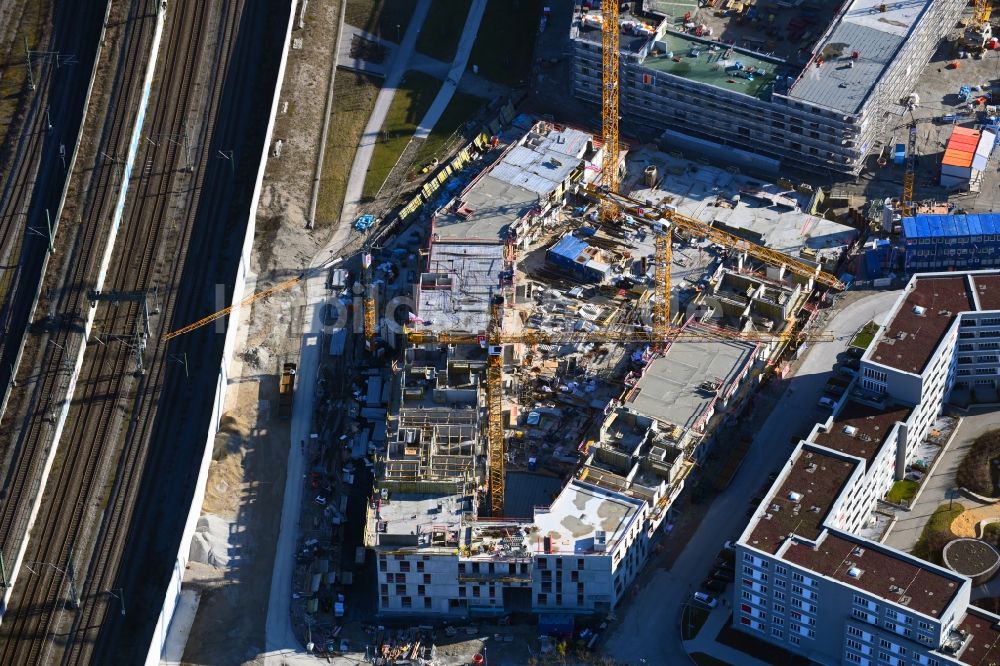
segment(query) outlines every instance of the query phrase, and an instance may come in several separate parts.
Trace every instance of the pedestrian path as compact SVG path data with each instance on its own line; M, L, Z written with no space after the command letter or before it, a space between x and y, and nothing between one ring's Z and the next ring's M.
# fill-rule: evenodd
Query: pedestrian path
M414 133L414 139L426 139L438 121L451 100L463 76L472 47L475 41L486 6L486 0L474 0L470 9L451 67L442 87Z
M380 132L393 99L411 59L419 32L427 16L431 0L418 0L404 37L393 55L385 76L385 80L378 95L371 115L359 142L348 180L338 236L343 229L350 229L349 224L357 215L368 169Z
M694 639L682 642L687 655L694 653L704 653L734 666L767 666L766 662L759 660L744 652L740 651L718 642L716 638L731 617L731 610L728 605L719 604L710 614L708 618Z

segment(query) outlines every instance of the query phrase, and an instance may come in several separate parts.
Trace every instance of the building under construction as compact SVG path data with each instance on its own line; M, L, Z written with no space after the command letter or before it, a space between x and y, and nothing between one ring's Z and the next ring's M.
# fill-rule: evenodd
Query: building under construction
M643 11L621 16L621 58L620 93L621 114L632 122L663 129L663 142L696 153L717 154L720 161L741 163L760 171L777 172L780 167L857 174L878 138L902 116L916 81L943 36L941 28L955 26L967 3L961 0L923 0L891 4L876 0L852 0L839 5L819 2L760 4L731 0L702 3L681 16L679 5L646 0ZM600 104L602 87L602 14L593 8L575 13L570 33L573 44L573 93L582 99Z
M655 256L663 247L653 226L625 216L622 224L600 225L585 186L594 178L595 140L586 133L548 123L523 123L522 131L497 148L499 157L435 215L423 272L419 276L409 338L395 382L398 398L388 410L387 445L380 451L375 489L369 503L366 542L378 555L378 611L383 615L487 616L519 611L586 614L610 612L620 602L649 556L656 531L670 521L672 504L720 434L736 418L765 371L789 341L779 335L791 328L813 289L813 278L766 265L732 249L700 241L693 257L685 255L696 239L678 237L671 271L688 276L677 288L676 339L668 345L637 342L660 286ZM503 432L504 511L485 511L495 505L490 417L497 417ZM502 397L494 403L490 396L495 366ZM532 478L556 483L557 489L538 490ZM566 262L591 264L588 270L570 270ZM498 318L503 325L503 338L491 332Z

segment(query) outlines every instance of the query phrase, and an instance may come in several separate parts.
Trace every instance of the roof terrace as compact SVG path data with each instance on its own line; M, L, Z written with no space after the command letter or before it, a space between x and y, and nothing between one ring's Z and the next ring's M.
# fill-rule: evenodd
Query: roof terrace
M964 631L969 635L968 642L958 658L963 663L973 665L993 664L1000 663L1000 630L992 617L971 607L958 627L959 631Z
M811 540L817 539L823 530L823 522L856 467L851 463L807 446L801 449L801 454L792 462L791 467L778 489L767 501L767 510L757 521L745 541L747 545L772 554L776 553L788 536L793 534Z
M873 595L907 607L931 617L941 618L965 579L960 576L903 553L884 549L874 542L857 540L838 532L828 532L816 547L804 543L792 542L783 555L785 560L823 575L854 586Z
M734 48L726 44L701 39L685 34L670 32L656 41L657 49L651 52L642 62L643 67L700 83L708 84L722 89L762 99L769 97L778 76L794 73L790 68Z
M864 459L869 468L897 422L906 422L913 409L903 406L889 408L884 410L854 401L849 401L836 417L829 430L818 434L815 439L815 443L838 451L842 453Z
M540 537L549 537L552 552L574 553L599 552L612 549L614 544L625 534L634 520L638 518L644 504L641 500L629 498L619 493L602 489L573 479L563 489L548 509L536 509L534 522Z
M1000 310L1000 274L993 275L975 275L973 279L981 310Z
M885 329L868 353L868 360L908 373L921 374L959 312L976 309L965 277L918 277L911 282L913 286Z

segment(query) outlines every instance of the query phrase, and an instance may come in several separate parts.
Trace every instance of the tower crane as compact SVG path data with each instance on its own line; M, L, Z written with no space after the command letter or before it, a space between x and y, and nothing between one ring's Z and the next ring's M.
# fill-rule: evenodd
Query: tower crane
M602 124L603 154L601 180L604 191L617 194L619 182L620 145L619 140L619 78L620 56L620 11L619 0L603 0L602 5ZM600 216L603 221L610 222L616 218L618 212L613 200L607 199L601 202Z
M911 111L911 122L908 129L907 152L906 156L903 183L902 197L900 203L901 213L903 217L909 217L913 215L914 205L915 165L916 158L917 126Z
M288 279L268 288L254 293L244 298L238 303L222 309L186 326L161 336L161 342L165 343L175 338L200 328L230 314L233 310L265 298L277 293L291 289L307 279L340 263L343 259L339 257L318 267L312 268L293 278Z
M362 283L363 331L367 351L373 351L377 332L377 318L375 294L376 287L373 283L371 266L372 260L371 248L367 247L362 251Z

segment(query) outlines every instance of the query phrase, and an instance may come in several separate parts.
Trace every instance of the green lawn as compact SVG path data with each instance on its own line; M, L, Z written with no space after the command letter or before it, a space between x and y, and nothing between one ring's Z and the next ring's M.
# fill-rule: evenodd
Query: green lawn
M334 82L334 101L332 107L321 181L317 201L316 220L317 226L325 226L336 223L339 219L343 205L347 182L358 143L373 109L380 87L378 80L345 72L339 72Z
M851 341L850 345L856 347L867 349L871 343L879 329L879 326L874 321L870 321L859 330Z
M370 33L375 34L391 41L398 41L405 32L413 11L415 3L413 0L348 0L345 15L345 22L350 25L361 28Z
M708 618L710 613L709 609L691 604L686 604L683 609L681 622L682 630L682 640L691 640L697 635Z
M535 40L542 14L543 1L539 0L489 0L469 60L469 67L478 66L480 75L500 83L513 86L527 85L533 59Z
M898 504L905 503L909 503L915 495L920 485L916 482L904 479L896 482L887 494L886 499L890 502Z
M471 0L433 0L416 43L416 50L429 56L449 63L453 61L456 51L471 5Z
M950 528L951 524L957 516L964 512L965 507L957 502L943 504L932 514L924 528L918 541L913 549L912 554L923 559L936 563L940 563L942 548L955 537Z
M448 149L454 143L450 140L456 132L486 104L486 100L473 96L456 92L430 134L417 151L411 176L418 174L421 168L435 158L442 160ZM470 137L466 136L457 142L461 144L467 143Z
M411 139L415 130L440 89L442 83L431 76L415 71L407 71L394 97L381 130L378 142L375 146L366 176L362 197L368 199L375 196Z

